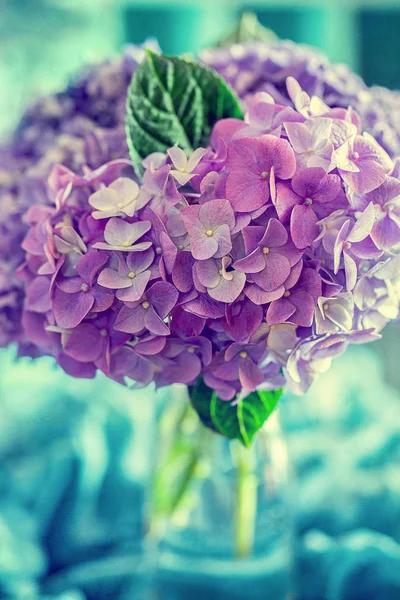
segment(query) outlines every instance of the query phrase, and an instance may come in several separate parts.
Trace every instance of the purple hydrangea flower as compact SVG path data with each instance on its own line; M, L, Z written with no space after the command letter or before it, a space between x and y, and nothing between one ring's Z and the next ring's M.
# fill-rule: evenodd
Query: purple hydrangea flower
M231 232L235 226L235 216L231 205L227 200L221 199L215 199L200 205L196 205L190 206L182 210L181 215L190 237L190 249L194 258L200 260L205 260L213 257L217 258L221 258L227 255L232 249L231 236Z
M20 186L29 207L17 244L17 262L0 262L0 315L6 315L5 339L12 335L33 355L52 354L65 371L77 377L93 377L98 369L120 383L168 385L175 383L193 384L199 375L225 401L237 399L256 389L275 389L287 381L296 393L307 389L318 372L328 367L331 359L349 344L373 340L385 324L399 315L400 287L397 257L398 230L397 207L399 168L373 139L363 134L362 120L345 100L333 109L331 101L337 91L332 80L329 101L325 86L320 95L318 80L308 80L309 88L289 78L287 91L278 81L296 73L275 64L267 76L275 83L249 101L245 122L230 118L214 124L209 146L188 156L176 147L145 158L143 182L136 182L130 163L121 152L103 165L99 162L108 151L104 141L116 148L117 138L103 138L92 130L78 133L84 141L79 166L75 171L70 163L53 167L47 180L41 178L50 165L42 163ZM92 86L99 92L113 95L112 79ZM4 211L13 223L12 203L8 195ZM23 334L13 327L18 311ZM70 123L69 133L80 130L77 123ZM6 187L13 197L13 183L7 182ZM118 129L119 115L110 130Z
M232 141L228 148L226 166L229 173L227 178L226 187L227 198L237 212L251 212L268 203L271 195L271 185L274 185L275 177L285 180L293 176L296 168L296 163L293 150L286 141L271 135L264 135L257 139L247 138Z

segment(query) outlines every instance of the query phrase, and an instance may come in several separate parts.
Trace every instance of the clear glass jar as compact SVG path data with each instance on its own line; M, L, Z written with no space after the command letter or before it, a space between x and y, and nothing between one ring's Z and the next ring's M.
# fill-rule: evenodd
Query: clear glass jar
M159 547L157 575L156 579L157 597L163 600L181 600L202 598L224 600L264 599L282 600L289 597L291 586L293 523L289 501L289 481L286 446L275 414L257 436L251 448L246 450L237 442L232 442L204 428L190 407L176 420L175 435L169 431L170 441L174 436L174 443L163 447L164 454L159 465L162 470L159 495L164 493L160 503L169 505L171 516L166 520ZM169 493L173 497L171 502L165 500ZM164 418L168 420L168 409Z

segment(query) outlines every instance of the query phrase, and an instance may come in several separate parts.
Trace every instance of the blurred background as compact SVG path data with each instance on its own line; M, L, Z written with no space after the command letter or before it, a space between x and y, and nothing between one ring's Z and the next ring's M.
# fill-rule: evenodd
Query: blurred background
M185 600L177 591L149 592L149 575L154 569L151 554L143 551L142 537L154 445L154 425L166 392L126 390L100 376L94 382L73 380L56 368L51 359L16 360L14 348L0 351L0 599L60 598L65 600L140 599ZM387 327L383 340L365 348L351 348L304 398L283 397L281 418L296 476L297 598L314 599L394 600L400 598L400 325ZM371 84L400 89L400 0L225 0L163 0L0 0L0 141L7 139L23 110L37 97L61 89L81 66L116 55L125 45L156 37L164 53L197 52L218 42L234 29L243 10L255 12L260 22L278 37L316 46L327 54L331 62L344 62Z

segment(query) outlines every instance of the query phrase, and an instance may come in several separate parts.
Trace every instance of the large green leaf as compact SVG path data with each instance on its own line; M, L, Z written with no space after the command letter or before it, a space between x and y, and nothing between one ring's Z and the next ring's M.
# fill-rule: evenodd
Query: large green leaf
M189 390L191 401L201 420L206 426L230 439L237 439L244 445L248 447L257 432L263 425L275 408L279 400L283 390L267 391L259 391L253 392L246 397L232 402L222 400L200 380Z
M147 50L147 56L135 72L128 90L126 110L126 134L131 157L136 171L139 176L143 173L142 160L152 152L164 152L170 147L177 145L188 153L199 147L208 143L212 128L217 120L228 117L243 118L243 114L238 100L234 93L215 72L204 66L177 57L160 55Z

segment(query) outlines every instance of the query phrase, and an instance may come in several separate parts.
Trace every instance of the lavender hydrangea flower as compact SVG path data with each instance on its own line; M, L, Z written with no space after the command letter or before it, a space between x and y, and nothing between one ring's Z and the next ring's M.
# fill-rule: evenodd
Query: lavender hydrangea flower
M127 252L140 252L146 250L151 247L151 242L142 242L136 243L151 227L151 223L147 221L129 223L116 217L109 220L105 228L104 235L105 242L98 242L92 246L97 249Z
M247 138L232 141L228 148L228 155L226 165L229 173L226 184L227 198L237 212L250 212L260 208L270 200L270 191L276 176L283 180L291 178L294 173L296 166L294 152L287 142L271 135L265 135L257 139Z
M55 320L58 326L67 329L72 329L78 325L90 311L97 312L102 312L108 309L112 305L114 298L112 292L103 288L94 282L96 276L98 272L104 265L107 261L107 257L95 251L90 251L79 259L76 265L77 276L73 277L63 278L58 281L54 291L53 307Z
M150 248L142 252L130 253L126 259L122 256L116 255L116 264L101 271L98 278L98 284L106 288L117 290L116 296L119 300L132 302L140 300L146 288L148 282L151 276L151 271L149 268L154 260L154 252Z
M145 202L138 201L139 191L139 187L136 182L128 178L119 178L113 182L106 188L101 188L92 194L89 200L89 204L97 210L92 213L93 219L102 219L112 217L125 216L133 217L135 212L144 206Z
M198 280L207 291L211 298L218 301L226 303L231 303L235 301L242 291L246 281L246 275L234 269L228 270L232 263L232 259L226 256L220 260L211 259L197 262L195 266L195 270Z
M284 226L277 219L271 218L265 231L262 227L256 226L246 227L243 232L244 242L247 256L235 262L234 268L242 272L251 274L251 280L263 290L266 292L273 292L283 284L290 274L291 268L300 259L301 255L293 246L289 241L289 236Z
M377 188L365 196L366 202L373 202L378 217L371 230L371 237L377 247L384 250L388 250L400 242L400 181L393 177L387 177L385 181Z
M327 173L320 167L304 168L294 176L291 182L291 186L283 183L277 184L275 205L279 216L282 222L290 221L290 230L293 242L297 248L301 249L311 245L319 234L318 221L336 201L342 190L340 176Z
M400 153L399 93L380 87L369 88L362 79L343 64L331 64L326 56L321 51L306 45L298 44L286 40L267 43L254 42L239 44L226 48L206 49L200 55L202 60L221 74L224 78L247 103L256 92L266 92L278 103L285 106L294 106L286 86L286 79L290 76L296 79L309 98L313 96L322 99L324 106L346 108L351 105L361 117L364 130L371 134L392 158Z
M151 333L155 335L169 335L169 327L164 320L176 304L178 297L178 293L174 287L169 283L165 282L157 282L151 286L138 302L130 302L120 310L114 327L119 331L135 334L147 329Z
M55 166L46 185L33 187L38 203L30 207L25 217L27 232L18 247L23 256L17 271L23 340L33 355L52 354L66 371L76 377L93 377L98 369L119 383L168 385L178 383L193 385L199 376L224 400L240 399L255 389L273 390L287 382L296 393L306 390L318 372L328 367L332 357L343 351L349 343L371 342L386 323L399 315L400 291L396 245L398 241L397 204L399 169L373 139L363 134L360 117L346 105L333 108L313 89L306 90L289 78L287 95L260 94L250 102L245 122L228 118L215 124L208 147L187 156L175 147L145 158L143 182L136 181L128 161L123 158L95 166L87 165L78 174L68 166ZM5 298L4 312L11 315L14 298L7 295L7 272L0 272L0 298ZM101 155L95 139L90 137L90 156Z
M215 199L201 205L197 205L190 206L182 210L181 215L190 237L190 249L194 258L200 260L205 260L212 257L221 258L227 255L232 250L231 236L231 232L235 226L235 216L231 205L227 200L221 199Z

